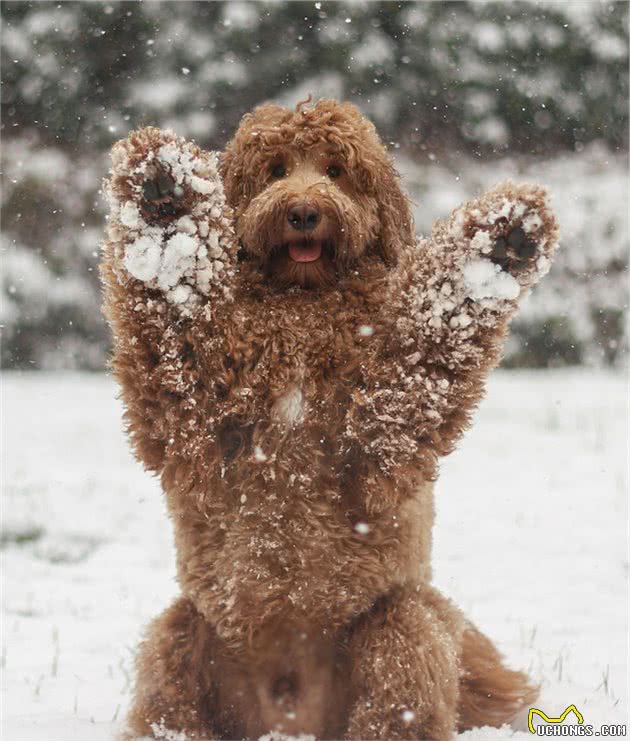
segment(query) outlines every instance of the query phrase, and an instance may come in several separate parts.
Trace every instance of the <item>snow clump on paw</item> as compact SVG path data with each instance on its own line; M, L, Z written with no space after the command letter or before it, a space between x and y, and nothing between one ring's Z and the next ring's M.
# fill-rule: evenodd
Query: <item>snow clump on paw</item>
M479 301L486 299L513 300L518 298L521 288L517 280L511 275L489 260L483 259L473 259L464 265L462 272L467 295L474 300Z
M135 278L143 282L148 283L157 278L161 263L161 249L159 244L155 239L148 236L140 236L131 243L127 248L123 259L123 263L128 272Z

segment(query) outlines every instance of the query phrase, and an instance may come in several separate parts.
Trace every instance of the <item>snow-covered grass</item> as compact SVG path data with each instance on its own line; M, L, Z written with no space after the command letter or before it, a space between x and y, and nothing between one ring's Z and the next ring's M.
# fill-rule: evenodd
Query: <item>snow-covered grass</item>
M573 702L591 724L628 722L628 588L627 388L623 377L601 372L497 372L471 432L444 465L437 489L437 524L435 534L435 581L498 643L513 665L529 669L544 684L539 708L554 716ZM121 726L129 699L133 653L143 625L171 601L176 592L172 536L158 485L132 460L124 440L114 382L102 375L42 374L5 374L2 533L3 556L2 667L2 737L8 741L96 741L113 739ZM478 730L461 736L472 741L512 737L512 729ZM528 733L516 733L514 738L532 738Z

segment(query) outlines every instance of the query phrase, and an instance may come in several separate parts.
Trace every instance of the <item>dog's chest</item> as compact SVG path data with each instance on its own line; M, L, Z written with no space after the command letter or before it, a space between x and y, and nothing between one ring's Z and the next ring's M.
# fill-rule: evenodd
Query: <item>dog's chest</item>
M235 392L252 400L252 406L265 409L271 421L293 428L314 420L322 421L327 409L341 405L357 379L365 347L372 333L369 309L360 305L348 306L336 296L320 301L304 298L273 300L246 305L240 309L227 347L235 372Z

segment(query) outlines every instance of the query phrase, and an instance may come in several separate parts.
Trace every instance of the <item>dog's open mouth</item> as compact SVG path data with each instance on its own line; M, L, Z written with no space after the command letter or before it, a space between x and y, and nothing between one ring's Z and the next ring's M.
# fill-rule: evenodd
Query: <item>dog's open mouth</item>
M323 249L323 245L321 241L313 241L301 240L303 241L291 242L288 245L288 255L294 262L303 263L308 263L316 261L321 257Z
M266 272L273 282L280 286L287 286L296 285L305 288L315 288L334 284L336 280L335 255L335 244L330 240L302 239L288 241L274 248L266 265Z

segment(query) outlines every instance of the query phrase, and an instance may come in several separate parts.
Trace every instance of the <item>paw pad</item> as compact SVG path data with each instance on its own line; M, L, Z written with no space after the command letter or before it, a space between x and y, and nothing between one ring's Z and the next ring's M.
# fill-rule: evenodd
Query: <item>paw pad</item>
M535 242L529 238L522 226L518 226L508 233L506 236L498 238L495 242L490 255L491 260L496 264L500 265L503 270L510 273L517 272L527 267L535 256L537 252L537 246Z
M144 200L143 207L150 215L169 218L177 215L178 211L174 202L180 200L184 194L182 188L176 185L174 180L168 173L163 171L157 174L154 178L148 179L143 183L142 189Z

